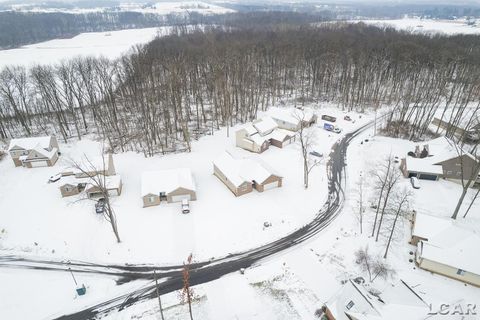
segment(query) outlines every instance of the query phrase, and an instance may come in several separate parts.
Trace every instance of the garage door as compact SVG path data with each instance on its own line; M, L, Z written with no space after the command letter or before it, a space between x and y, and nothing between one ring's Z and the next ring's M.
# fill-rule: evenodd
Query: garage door
M109 195L112 196L116 196L120 195L118 193L118 189L109 189L108 192Z
M48 166L48 162L46 161L33 161L32 163L31 161L31 166L34 167L44 167Z
M276 182L269 183L264 185L264 191L278 187L278 181L274 181Z
M437 180L437 176L436 175L424 174L420 174L419 177L419 179L428 180L433 180L433 181Z
M188 200L192 199L191 198L189 193L188 195L182 195L172 196L172 202L180 202L185 199Z

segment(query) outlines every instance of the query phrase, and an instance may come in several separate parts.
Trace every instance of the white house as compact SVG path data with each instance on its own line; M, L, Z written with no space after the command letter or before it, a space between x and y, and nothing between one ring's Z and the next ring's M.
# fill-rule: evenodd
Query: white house
M236 131L236 146L249 151L257 153L261 153L268 149L270 144L268 138L264 137L260 135L255 127L251 124L246 124L240 129Z
M196 188L193 176L190 169L186 168L173 169L143 172L141 179L141 195L144 207L159 205L163 199L169 203L176 202L180 202L185 199L188 200L196 200Z
M10 142L8 150L15 165L16 166L23 166L28 168L39 167L53 166L58 159L59 149L57 139L53 136L42 136L40 137L36 137L13 139Z

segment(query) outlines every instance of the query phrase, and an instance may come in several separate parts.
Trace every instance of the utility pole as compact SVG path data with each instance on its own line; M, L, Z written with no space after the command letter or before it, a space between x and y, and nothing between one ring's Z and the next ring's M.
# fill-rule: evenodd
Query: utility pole
M161 301L161 297L159 292L157 276L156 277L156 272L154 269L154 276L156 287L156 293L158 298L159 306L161 317L162 320L164 320L163 310Z

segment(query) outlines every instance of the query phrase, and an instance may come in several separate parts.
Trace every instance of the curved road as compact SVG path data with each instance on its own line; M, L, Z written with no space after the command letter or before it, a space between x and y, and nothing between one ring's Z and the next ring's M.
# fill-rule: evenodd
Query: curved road
M348 146L353 139L372 125L372 121L354 131L347 134L333 146L327 166L327 172L329 181L328 198L326 202L311 222L284 237L254 249L201 263L196 263L191 266L190 279L191 285L196 285L214 280L243 268L249 267L263 259L284 251L315 236L335 219L339 213L344 202L344 194L341 181L344 177L345 159ZM163 294L182 289L182 265L162 267L135 265L100 265L81 262L69 262L68 266L75 272L102 274L118 277L117 283L123 283L141 279L153 280L153 270L155 269L160 282L159 291ZM70 320L98 319L116 311L121 310L139 302L156 298L155 282L151 281L142 288L129 293L115 297L77 312L61 316L55 319ZM0 258L0 267L12 267L45 270L68 270L64 261L58 262L22 259L13 256Z

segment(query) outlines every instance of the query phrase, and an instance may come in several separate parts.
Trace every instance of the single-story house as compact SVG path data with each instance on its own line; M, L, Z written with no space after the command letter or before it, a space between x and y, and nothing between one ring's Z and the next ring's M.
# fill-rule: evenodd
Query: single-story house
M442 218L447 221L439 222L440 218L427 215L422 215L416 214L414 224L415 236L418 241L415 261L420 268L464 282L476 286L480 286L480 261L477 256L479 249L480 237L475 230L470 229L468 225L462 224L449 218Z
M16 167L23 166L28 168L53 166L58 159L59 151L58 143L56 137L52 136L44 136L40 137L36 137L13 139L10 142L8 150Z
M378 290L380 295L374 295L361 284L358 284L349 279L343 286L338 293L333 296L325 304L323 309L328 320L398 320L402 319L415 320L421 320L425 319L429 312L428 304L405 282L401 280L393 285L388 285L382 290Z
M283 178L258 159L235 159L229 152L225 152L213 162L214 171L214 175L222 181L237 197L250 192L255 189L259 192L282 186Z
M66 177L61 180L63 184L59 187L62 197L67 197L77 195L84 191L87 185L87 180L80 181L72 177Z
M176 202L180 202L185 199L190 200L196 200L196 188L193 176L190 169L186 168L179 168L177 169L173 169L153 171L143 172L141 180L141 194L143 202L143 207L159 205L163 199L169 203Z
M276 122L270 117L264 117L264 118L256 120L252 123L253 127L255 128L260 136L265 136L271 133L276 129L278 128L278 126Z
M116 175L116 171L112 153L102 157L98 157L93 159L83 159L77 164L82 168L69 168L63 172L62 171L62 176L74 176L77 178L84 178L93 177L99 174L106 176L112 176Z
M105 181L105 187L107 191L110 196L119 196L122 191L122 181L120 175L116 175L112 176L105 176L100 178ZM91 183L87 184L85 191L88 198L95 198L102 197L102 191L99 187Z
M400 167L405 177L418 177L419 179L434 180L441 178L448 179L454 181L461 181L462 177L466 181L473 177L480 182L478 160L474 156L469 153L464 151L452 141L445 137L439 137L424 144L422 148L418 145L415 148L415 152L416 158L408 156L401 161Z
M249 151L257 153L261 153L268 149L270 144L268 139L266 137L262 137L258 132L256 128L251 124L246 124L240 129L236 132L236 146Z

